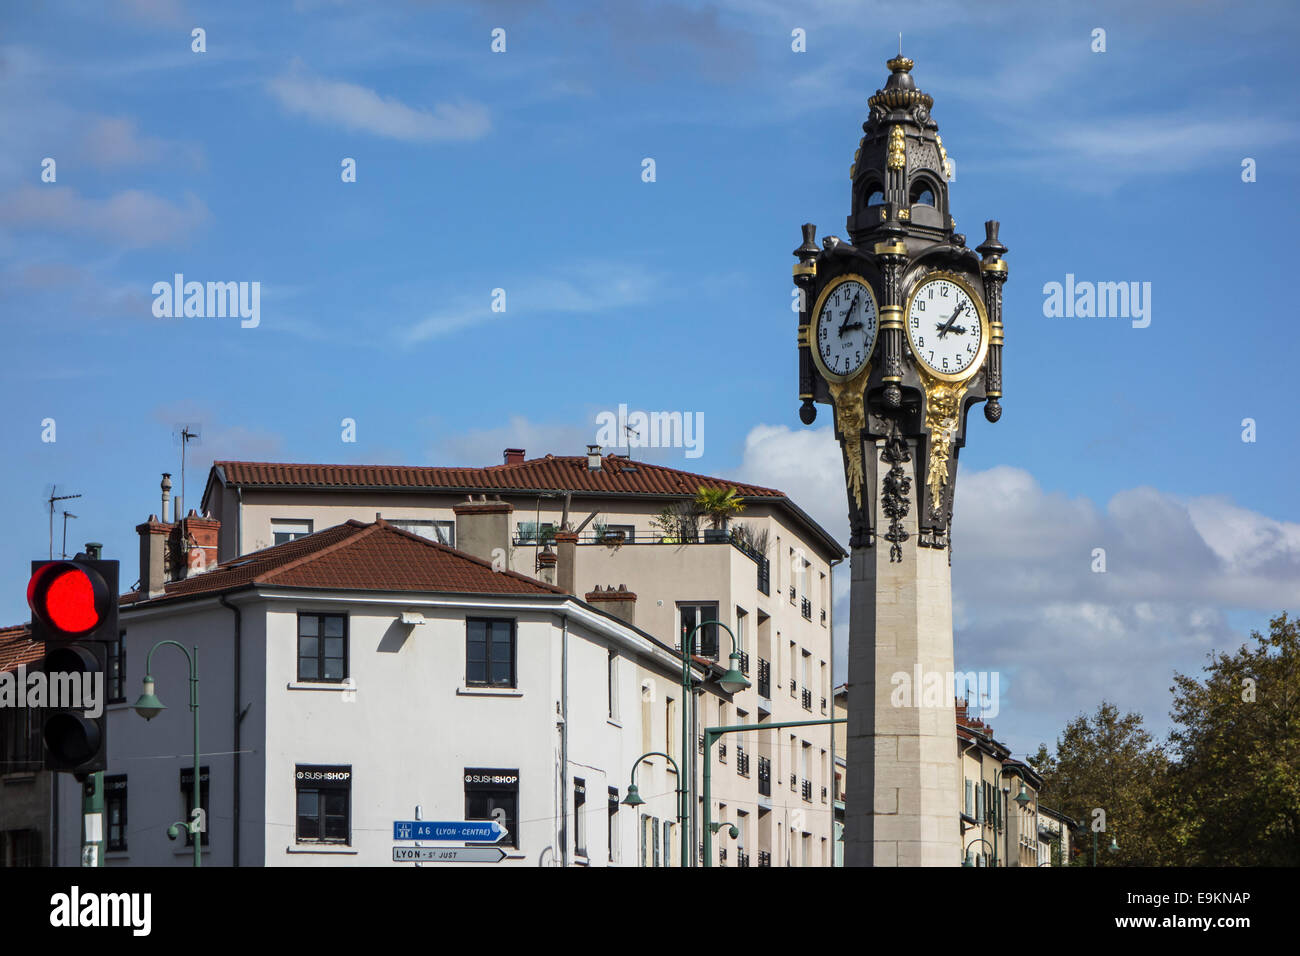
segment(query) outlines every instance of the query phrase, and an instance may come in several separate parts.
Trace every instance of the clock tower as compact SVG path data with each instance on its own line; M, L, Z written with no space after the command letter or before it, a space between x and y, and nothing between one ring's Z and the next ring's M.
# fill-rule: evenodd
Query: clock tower
M980 402L990 423L1001 418L1003 328L1000 290L1008 275L996 220L985 222L986 239L972 251L949 211L951 162L931 112L933 98L919 89L911 75L913 61L901 55L887 62L891 75L873 97L853 165L848 241L828 235L818 249L815 225L805 224L793 271L801 302L798 330L800 419L811 425L820 402L833 408L835 436L841 445L850 519L851 573L845 851L846 866L954 866L962 862L960 773L955 728L950 560L952 511L958 452L965 442L968 411Z

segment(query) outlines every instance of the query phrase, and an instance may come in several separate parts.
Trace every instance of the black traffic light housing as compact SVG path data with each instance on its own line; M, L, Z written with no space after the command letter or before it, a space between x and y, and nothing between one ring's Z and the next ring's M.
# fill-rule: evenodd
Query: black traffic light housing
M46 770L71 772L80 777L106 769L107 723L106 707L109 647L119 639L118 593L119 563L115 560L90 559L80 554L72 560L34 561L26 595L32 612L31 639L46 645L42 668L46 682L46 705L41 725ZM87 698L98 693L98 701Z

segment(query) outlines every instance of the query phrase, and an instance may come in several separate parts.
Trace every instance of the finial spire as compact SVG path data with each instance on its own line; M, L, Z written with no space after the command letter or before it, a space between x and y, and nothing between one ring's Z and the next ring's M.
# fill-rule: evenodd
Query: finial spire
M901 32L898 34L899 38L899 56L902 57L902 34Z

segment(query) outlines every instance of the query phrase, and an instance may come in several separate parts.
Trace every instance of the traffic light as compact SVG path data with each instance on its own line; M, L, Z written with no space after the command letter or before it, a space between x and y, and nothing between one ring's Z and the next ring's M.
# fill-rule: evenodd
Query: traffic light
M109 646L118 641L118 562L79 557L60 561L33 561L26 597L32 612L31 640L45 643L45 656L42 667L46 680L46 704L42 725L46 770L73 772L79 776L104 770L107 748L106 687Z

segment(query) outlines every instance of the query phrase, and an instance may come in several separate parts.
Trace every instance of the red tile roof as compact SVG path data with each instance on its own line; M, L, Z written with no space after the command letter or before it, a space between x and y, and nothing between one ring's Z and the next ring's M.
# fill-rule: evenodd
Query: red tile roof
M784 498L779 490L697 474L614 455L605 455L599 471L589 471L586 456L547 456L517 463L478 468L273 463L265 462L215 461L213 467L223 472L225 484L249 487L278 488L418 490L493 492L548 491L671 496L694 495L699 487L727 489L734 487L744 497Z
M14 671L21 665L31 665L41 660L45 653L43 643L30 641L30 624L0 627L0 672Z
M540 492L587 494L595 496L691 497L702 487L712 489L735 489L743 498L764 499L785 508L819 540L829 553L842 557L846 555L841 545L783 492L776 489L694 473L611 454L603 457L601 470L589 471L587 456L549 456L483 468L277 463L270 462L214 461L203 501L206 510L214 483L253 489L291 489L311 491L424 491L450 493L501 494Z
M566 595L563 590L511 571L494 571L488 563L460 551L393 527L382 519L368 524L353 520L289 542L237 557L201 574L165 585L165 593L152 599L150 603L220 593L254 585L351 590L469 593L500 595ZM133 604L145 601L138 591L123 598L124 603Z

